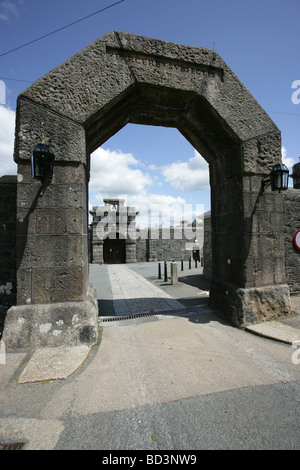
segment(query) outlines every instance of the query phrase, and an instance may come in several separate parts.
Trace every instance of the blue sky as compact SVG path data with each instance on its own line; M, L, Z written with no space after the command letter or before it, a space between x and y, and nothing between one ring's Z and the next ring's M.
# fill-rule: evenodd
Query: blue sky
M276 123L282 134L283 158L290 170L293 164L299 161L300 99L299 30L300 0L226 0L180 0L126 0L98 14L16 51L6 54L13 49L113 4L115 0L88 0L81 2L74 0L53 0L49 2L38 0L0 0L0 175L17 173L12 158L15 109L18 94L37 79L110 30L118 30L184 44L215 49ZM142 205L147 203L166 205L202 205L205 211L210 209L210 192L208 182L208 166L176 129L158 128L146 126L127 125L95 152L92 158L92 170L90 188L90 205L100 205L103 197L120 195L126 198L129 204ZM113 181L107 185L108 177Z

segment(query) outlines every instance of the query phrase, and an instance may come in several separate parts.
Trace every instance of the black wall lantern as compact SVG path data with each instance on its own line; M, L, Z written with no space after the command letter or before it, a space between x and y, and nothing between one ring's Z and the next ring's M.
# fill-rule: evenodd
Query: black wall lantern
M270 174L270 178L262 180L262 189L264 190L267 186L271 185L272 192L273 191L279 191L286 190L288 189L288 185L289 171L285 164L276 164L273 168Z
M36 145L32 153L31 157L32 177L36 179L45 180L52 180L54 160L55 156L51 151L49 146L45 144L44 136L42 136L41 142Z

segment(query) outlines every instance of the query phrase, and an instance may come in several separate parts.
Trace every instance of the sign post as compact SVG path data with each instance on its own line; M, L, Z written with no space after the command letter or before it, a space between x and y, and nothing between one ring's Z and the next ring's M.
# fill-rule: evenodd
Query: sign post
M300 230L298 230L295 235L294 238L294 243L297 249L300 250Z

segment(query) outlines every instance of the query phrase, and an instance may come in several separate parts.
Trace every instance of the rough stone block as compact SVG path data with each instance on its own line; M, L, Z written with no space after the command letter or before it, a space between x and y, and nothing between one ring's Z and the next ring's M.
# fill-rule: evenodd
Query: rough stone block
M32 300L32 269L30 268L19 268L17 271L17 304L20 305L27 304L31 304Z
M85 223L86 223L84 210L80 208L69 208L65 209L65 228L67 233L71 234L75 233L80 234L86 233Z
M83 184L61 185L49 185L41 194L41 185L36 183L24 183L18 186L17 207L22 209L26 208L30 209L31 212L36 209L61 208L84 208L84 195L85 187Z
M243 173L259 174L268 176L274 165L281 161L281 136L279 131L273 128L272 132L266 134L252 140L242 143Z
M235 325L242 328L249 324L292 315L290 300L289 287L284 284L271 285L260 287L252 287L242 288L230 283L227 283L219 279L213 278L211 282L210 297L212 307L220 310L226 317L230 321Z
M74 346L84 344L91 346L97 341L98 335L98 313L97 294L94 287L90 286L86 298L80 302L65 302L42 304L14 306L9 309L6 316L4 327L3 337L7 350L11 350L41 347Z
M45 209L39 209L37 216L37 232L40 234L61 234L66 231L65 224L65 209L59 208L49 208Z
M256 263L254 267L254 274L255 284L256 286L260 286L269 285L274 283L274 269L273 258L257 258L259 259L255 259Z
M36 304L43 303L48 303L52 301L52 269L32 269L32 302Z
M81 235L73 234L71 235L28 235L27 239L24 240L25 237L18 237L17 241L18 259L21 260L21 268L40 268L66 266L74 266L83 265L86 259L84 246L86 237Z
M19 95L17 106L16 133L18 137L15 143L15 149L14 158L16 162L22 161L30 161L31 155L35 145L41 141L41 135L44 131L46 142L51 141L51 149L55 155L55 161L62 161L85 162L86 157L85 136L84 129L72 119L65 118L49 109L49 103L45 106L41 106L34 101L30 101L24 96ZM47 89L49 93L49 86Z
M37 232L37 212L31 212L30 209L26 208L18 208L16 218L16 233L20 236L25 236L28 234L36 234Z
M83 275L84 277L84 269L81 267L66 267L64 268L57 268L53 269L52 299L54 302L71 301L78 301L83 300L84 294L83 290L84 282Z

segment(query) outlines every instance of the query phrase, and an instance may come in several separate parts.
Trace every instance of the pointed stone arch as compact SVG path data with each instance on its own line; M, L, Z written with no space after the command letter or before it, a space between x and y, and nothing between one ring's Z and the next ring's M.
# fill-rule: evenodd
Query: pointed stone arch
M89 300L88 267L87 193L90 154L105 141L128 123L157 125L177 128L209 163L212 207L212 267L211 300L213 306L221 309L229 320L239 326L264 318L290 313L289 290L285 283L282 232L282 203L280 195L269 192L261 193L261 181L281 159L281 134L272 120L216 52L206 49L176 44L120 32L111 31L38 80L18 97L14 159L18 164L17 217L17 305L10 310L7 317L6 336L12 344L59 344L94 341L96 328L95 314L87 316L87 295ZM55 163L53 181L41 192L41 184L30 178L30 155L42 132L52 141ZM55 322L68 324L67 333L62 327L61 334L53 335ZM52 326L46 336L38 333L42 321ZM23 318L23 338L15 330Z

